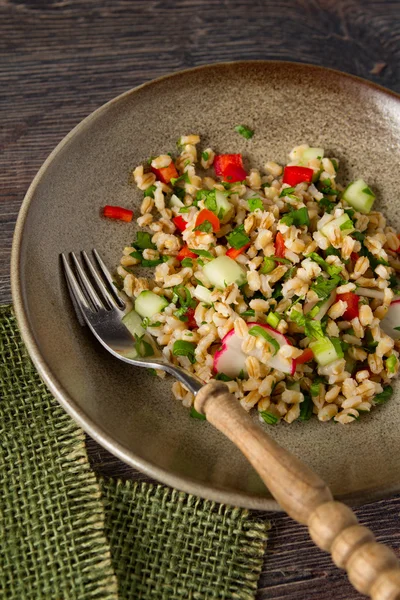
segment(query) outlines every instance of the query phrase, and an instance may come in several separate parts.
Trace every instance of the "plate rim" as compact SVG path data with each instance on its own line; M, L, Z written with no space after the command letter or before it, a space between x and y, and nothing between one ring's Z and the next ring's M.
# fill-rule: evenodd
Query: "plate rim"
M28 188L21 205L14 230L11 253L11 288L14 311L22 337L31 358L40 375L53 395L65 410L83 430L113 455L132 467L164 484L194 495L220 503L243 507L248 509L284 512L274 499L251 493L230 491L225 488L202 483L190 477L171 474L168 470L138 456L122 444L118 442L88 416L63 387L57 376L47 364L41 353L39 344L35 338L29 319L28 309L24 302L24 287L20 271L23 231L31 202L35 192L51 163L77 133L89 126L97 117L128 96L142 89L170 78L198 71L229 66L250 66L267 65L271 67L287 66L301 70L323 73L328 72L388 96L400 102L400 94L358 76L327 67L301 62L278 60L261 60L252 60L217 62L175 71L145 82L118 95L96 109L78 123L55 147L41 166ZM400 478L398 483L388 487L367 489L352 493L336 495L335 498L352 506L356 506L389 497L400 491Z

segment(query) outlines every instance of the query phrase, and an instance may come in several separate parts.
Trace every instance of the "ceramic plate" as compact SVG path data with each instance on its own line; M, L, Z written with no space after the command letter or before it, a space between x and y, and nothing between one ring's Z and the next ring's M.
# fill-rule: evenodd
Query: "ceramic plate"
M171 379L162 381L146 371L126 365L110 356L76 320L60 269L59 253L97 247L111 269L118 263L122 248L135 238L132 225L99 218L104 204L118 204L139 211L142 194L129 183L130 170L156 153L174 151L180 134L200 133L203 147L211 146L218 152L243 153L246 163L260 167L270 158L284 163L291 147L303 142L326 148L327 154L340 158L340 180L362 177L378 192L378 206L399 231L398 176L400 133L400 105L398 96L362 80L323 68L280 62L241 62L202 67L164 77L128 92L109 102L80 123L57 147L40 170L26 195L16 227L12 264L13 295L19 324L29 351L44 380L66 410L92 436L122 460L162 482L213 500L254 508L271 509L278 508L254 470L236 448L208 424L190 418L188 411L170 394ZM400 399L398 391L389 403L349 426L311 421L267 428L271 435L321 475L331 487L336 497L354 504L400 491ZM251 142L234 132L235 125L244 123L256 131Z

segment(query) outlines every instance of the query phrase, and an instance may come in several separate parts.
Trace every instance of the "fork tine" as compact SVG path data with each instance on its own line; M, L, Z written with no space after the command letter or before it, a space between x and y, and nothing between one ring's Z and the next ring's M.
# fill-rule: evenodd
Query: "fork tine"
M84 260L86 265L103 296L109 308L115 307L117 303L115 297L110 293L105 284L94 267L90 259L85 251L82 251L82 256ZM119 306L124 309L125 304L120 301Z
M104 277L107 281L111 290L112 290L112 294L118 304L121 308L125 308L125 304L114 290L115 288L112 277L105 264L101 257L96 249L93 249L93 253L103 274Z
M103 309L104 307L97 294L90 280L82 268L77 258L73 252L71 252L71 257L77 272L82 287L84 291L97 310Z
M73 295L75 299L76 303L84 316L86 316L86 311L92 312L92 310L88 303L88 302L80 287L72 270L65 255L61 253L61 257L64 269L65 276L67 280L69 288Z

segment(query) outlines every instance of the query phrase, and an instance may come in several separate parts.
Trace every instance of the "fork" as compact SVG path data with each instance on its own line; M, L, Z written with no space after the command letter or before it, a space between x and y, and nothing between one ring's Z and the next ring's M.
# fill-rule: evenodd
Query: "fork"
M135 366L164 370L172 375L187 387L195 395L194 408L206 417L207 421L229 438L243 453L258 473L271 493L280 505L294 520L307 526L312 539L320 548L331 553L333 560L338 567L346 569L350 582L360 592L368 595L374 600L400 600L400 566L395 554L387 546L377 543L370 529L359 524L353 511L342 503L335 501L327 485L307 466L296 457L276 443L243 409L222 381L212 381L207 384L178 366L171 364L162 356L151 358L132 357L135 341L122 321L127 305L117 292L108 269L98 252L93 249L94 262L85 251L81 251L82 265L74 253L70 254L72 267L65 254L60 254L70 294L80 322L86 323L99 342L115 357Z

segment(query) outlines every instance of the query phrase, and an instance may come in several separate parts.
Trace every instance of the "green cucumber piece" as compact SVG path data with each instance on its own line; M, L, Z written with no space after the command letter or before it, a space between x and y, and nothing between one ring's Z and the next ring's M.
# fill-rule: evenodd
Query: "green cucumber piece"
M322 234L329 238L335 227L339 227L341 231L343 236L347 235L355 230L353 223L346 212L343 215L329 222L325 225L320 230Z
M193 292L193 296L199 300L201 302L203 302L207 304L212 304L211 293L211 291L204 286L199 284L198 284Z
M355 209L363 214L367 214L370 212L375 200L375 195L363 179L359 179L349 184L343 193L342 198Z
M303 151L299 164L306 166L307 166L310 161L316 159L322 159L324 156L324 150L323 148L313 147L309 147Z
M320 366L325 366L338 359L343 357L343 353L341 349L339 340L337 339L321 338L314 341L309 344L309 346L313 352L316 360Z
M182 208L184 205L182 201L174 194L173 193L170 199L170 207Z
M225 289L226 286L235 283L240 286L247 282L246 272L242 266L234 260L227 256L220 256L204 265L203 271L210 284L221 290Z
M132 336L136 336L140 338L147 332L145 330L142 326L142 317L133 309L127 313L123 316L122 321L132 335Z
M160 313L168 305L168 301L163 297L159 296L153 292L149 290L143 290L135 300L135 310L140 316L144 318L146 317L151 318L155 314Z
M217 207L217 215L219 219L223 224L229 221L232 215L233 211L233 207L231 203L227 199L225 194L221 190L216 190L215 196Z

